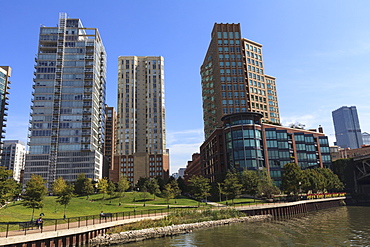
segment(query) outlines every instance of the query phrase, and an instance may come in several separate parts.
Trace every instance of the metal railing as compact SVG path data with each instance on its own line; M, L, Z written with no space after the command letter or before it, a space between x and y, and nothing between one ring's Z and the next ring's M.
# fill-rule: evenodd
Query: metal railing
M175 208L166 207L161 209L153 209L143 210L137 211L137 210L121 212L113 213L104 213L104 216L99 215L101 214L76 217L57 219L50 219L44 218L41 226L39 228L36 224L36 221L20 222L14 222L0 223L0 238L5 238L13 236L26 235L28 234L39 233L68 229L82 227L104 223L128 219L139 218L153 216L165 215L174 210Z

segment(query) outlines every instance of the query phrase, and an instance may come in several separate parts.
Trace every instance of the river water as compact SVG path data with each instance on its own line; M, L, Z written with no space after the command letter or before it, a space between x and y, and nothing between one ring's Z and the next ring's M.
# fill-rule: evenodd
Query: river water
M259 246L370 246L370 207L349 206L335 208L289 217L254 223L240 223L198 230L191 233L170 237L147 240L141 242L119 245L122 247L137 247L142 246L159 247L168 246L173 247L202 246L233 247L246 246L250 247Z

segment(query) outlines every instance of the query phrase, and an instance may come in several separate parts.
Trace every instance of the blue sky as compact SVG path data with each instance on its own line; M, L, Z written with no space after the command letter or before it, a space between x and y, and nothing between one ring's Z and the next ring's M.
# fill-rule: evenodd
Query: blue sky
M265 73L277 77L277 85L280 113L283 125L295 122L303 123L308 128L316 128L321 124L332 143L335 138L331 112L344 105L357 107L362 131L370 131L370 108L368 97L370 74L370 1L349 1L331 0L291 1L269 0L262 1L238 0L159 0L155 1L109 0L103 1L89 0L39 1L20 0L2 2L2 12L0 16L0 27L2 31L0 42L0 65L13 67L6 139L17 139L26 141L29 116L35 53L37 53L38 38L40 25L57 26L59 12L66 12L71 18L80 18L85 27L98 27L108 54L107 93L107 104L116 107L117 75L117 58L121 55L162 55L165 60L167 146L170 150L171 173L175 172L181 167L185 167L192 154L198 151L203 139L203 129L201 91L199 69L210 41L210 35L214 23L241 23L242 36L263 45Z

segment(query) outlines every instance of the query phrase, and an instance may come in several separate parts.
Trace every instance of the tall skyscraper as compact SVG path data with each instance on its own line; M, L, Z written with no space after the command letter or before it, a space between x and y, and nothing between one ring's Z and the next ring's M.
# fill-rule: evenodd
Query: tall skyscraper
M1 166L5 166L8 169L13 170L13 179L19 182L21 181L21 172L24 168L26 151L26 147L24 143L22 141L16 140L4 140L3 149L3 151L1 157Z
M263 115L262 122L280 123L275 77L265 75L264 63L262 53L262 45L242 37L241 32L240 24L217 24L216 22L211 35L211 41L203 63L201 67L204 129L206 138L218 127L222 126L221 117L228 114L243 112L257 112Z
M169 170L169 155L166 146L165 115L164 61L162 56L120 56L118 59L118 79L117 136L117 153L114 166L120 167L120 174L128 177L131 182L135 183L141 177L158 177L167 178Z
M11 67L7 66L0 66L0 142L2 145L2 140L6 137L2 134L5 133L6 122L7 110L8 110L7 105L9 104L7 94L9 94L8 89L10 89L9 84L12 83L8 80L11 75ZM1 149L1 144L0 147Z
M354 106L350 107L344 106L332 112L333 121L335 130L336 140L337 140L336 145L337 145L343 148L349 148L353 149L360 148L363 143L361 131L356 107Z
M105 115L106 55L102 41L97 28L85 28L80 19L67 17L66 13L60 13L58 27L40 27L38 53L36 59L32 101L29 140L29 153L26 157L25 174L25 183L34 174L40 175L50 183L60 176L68 181L75 180L78 174L85 173L87 177L95 180L102 177L103 148Z
M367 132L363 132L362 135L363 144L366 145L370 145L370 134Z

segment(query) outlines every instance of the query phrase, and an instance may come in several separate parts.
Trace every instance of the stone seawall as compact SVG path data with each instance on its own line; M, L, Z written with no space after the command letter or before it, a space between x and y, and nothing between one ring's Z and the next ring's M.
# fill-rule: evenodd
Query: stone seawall
M90 246L104 246L109 245L126 243L140 241L148 239L177 235L187 233L197 229L216 226L223 225L240 222L249 222L262 221L273 217L270 215L258 215L256 216L251 216L236 218L212 221L208 221L188 224L175 225L163 227L152 228L139 230L129 231L113 234L106 234L98 236L90 240Z

